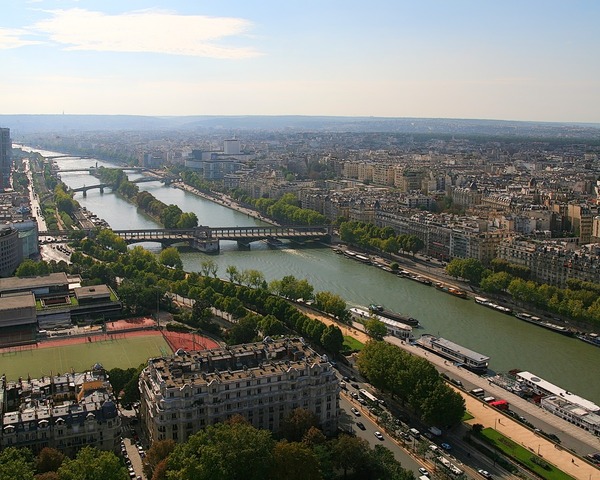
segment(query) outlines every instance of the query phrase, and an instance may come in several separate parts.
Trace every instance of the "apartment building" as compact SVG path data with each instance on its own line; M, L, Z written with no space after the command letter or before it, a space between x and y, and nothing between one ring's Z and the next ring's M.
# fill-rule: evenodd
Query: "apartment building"
M139 380L141 396L140 414L142 423L150 441L171 439L177 442L185 442L192 435L204 427L224 421L235 415L242 415L255 427L278 431L286 417L296 408L305 408L316 415L322 428L329 433L334 433L337 429L339 405L339 383L331 364L325 356L319 355L300 338L288 338L273 340L268 337L261 342L195 352L178 351L172 356L150 359Z
M0 438L0 448L12 447L27 447L36 452L46 447L56 448L68 455L73 455L81 448L88 445L104 450L117 451L120 444L121 422L110 383L102 365L96 364L90 371L82 373L69 373L46 376L37 379L21 378L16 381L7 381L4 375L0 380L0 394L3 400L0 404L1 421Z
M497 250L497 256L511 263L528 267L531 271L531 279L539 283L544 283L560 287L566 287L568 279L572 278L584 281L595 282L600 278L600 249L596 247L577 249L575 242L544 242L515 239L509 239L499 244Z

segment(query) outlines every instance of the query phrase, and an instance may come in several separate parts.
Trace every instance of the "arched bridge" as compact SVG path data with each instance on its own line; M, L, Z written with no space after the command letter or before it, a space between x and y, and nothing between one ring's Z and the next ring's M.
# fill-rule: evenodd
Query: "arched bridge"
M209 253L218 252L220 240L237 241L239 246L248 247L253 241L268 240L280 240L285 239L299 242L311 240L319 240L328 241L332 233L332 226L311 226L231 227L210 227L201 226L191 229L155 229L133 230L113 230L113 232L129 244L143 242L158 242L164 245L171 245L175 243L188 242L191 247Z

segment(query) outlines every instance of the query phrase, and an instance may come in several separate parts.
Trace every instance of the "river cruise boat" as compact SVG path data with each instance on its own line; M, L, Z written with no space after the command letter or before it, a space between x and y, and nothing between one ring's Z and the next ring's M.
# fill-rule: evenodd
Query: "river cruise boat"
M372 312L383 317L414 327L418 327L420 325L418 320L414 318L391 311L384 308L380 305L375 304L371 304L368 308L370 312Z
M558 325L544 320L539 317L531 315L527 313L523 312L518 312L514 316L519 319L561 334L567 336L574 336L574 332L568 328L563 326Z
M477 374L485 374L488 368L490 357L486 356L457 344L446 339L429 334L424 334L415 342L421 347L443 357L448 359L465 368Z
M364 322L374 317L382 322L386 326L388 335L394 336L403 340L409 341L414 339L412 332L412 327L403 323L395 321L361 308L350 308L349 310L352 317L360 322Z

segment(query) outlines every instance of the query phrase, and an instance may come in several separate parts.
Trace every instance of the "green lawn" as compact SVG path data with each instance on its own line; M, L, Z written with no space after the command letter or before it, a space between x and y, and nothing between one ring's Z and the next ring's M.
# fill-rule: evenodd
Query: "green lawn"
M575 479L553 466L547 463L545 459L541 458L525 448L519 445L492 428L484 428L481 433L488 441L499 449L505 454L523 465L527 468L535 473L542 478L550 480L573 480ZM544 464L548 467L544 468L538 463ZM539 463L533 462L534 459Z
M470 420L474 418L469 412L465 411L465 412L462 419L463 422Z
M142 363L146 362L148 358L169 354L173 352L161 335L128 337L119 339L47 348L41 348L4 353L0 353L0 374L5 374L8 380L17 380L19 376L25 378L29 375L33 378L52 374L68 372L72 369L77 372L87 371L96 363L100 363L107 369L137 367Z
M344 350L356 351L360 351L364 348L364 344L359 341L353 337L349 336L344 336L344 341L343 346Z

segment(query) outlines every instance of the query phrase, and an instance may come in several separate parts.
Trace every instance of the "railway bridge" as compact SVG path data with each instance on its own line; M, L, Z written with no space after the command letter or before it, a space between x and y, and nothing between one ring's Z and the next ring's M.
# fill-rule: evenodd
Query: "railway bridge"
M191 247L207 253L216 253L220 250L219 242L223 240L236 241L241 248L248 248L252 242L265 240L269 243L275 245L282 240L289 240L299 243L310 241L329 241L333 232L333 226L271 226L265 227L261 226L243 227L214 227L200 226L189 229L154 229L132 230L114 230L114 232L128 244L144 242L157 242L163 245L170 245L184 242L188 243Z

